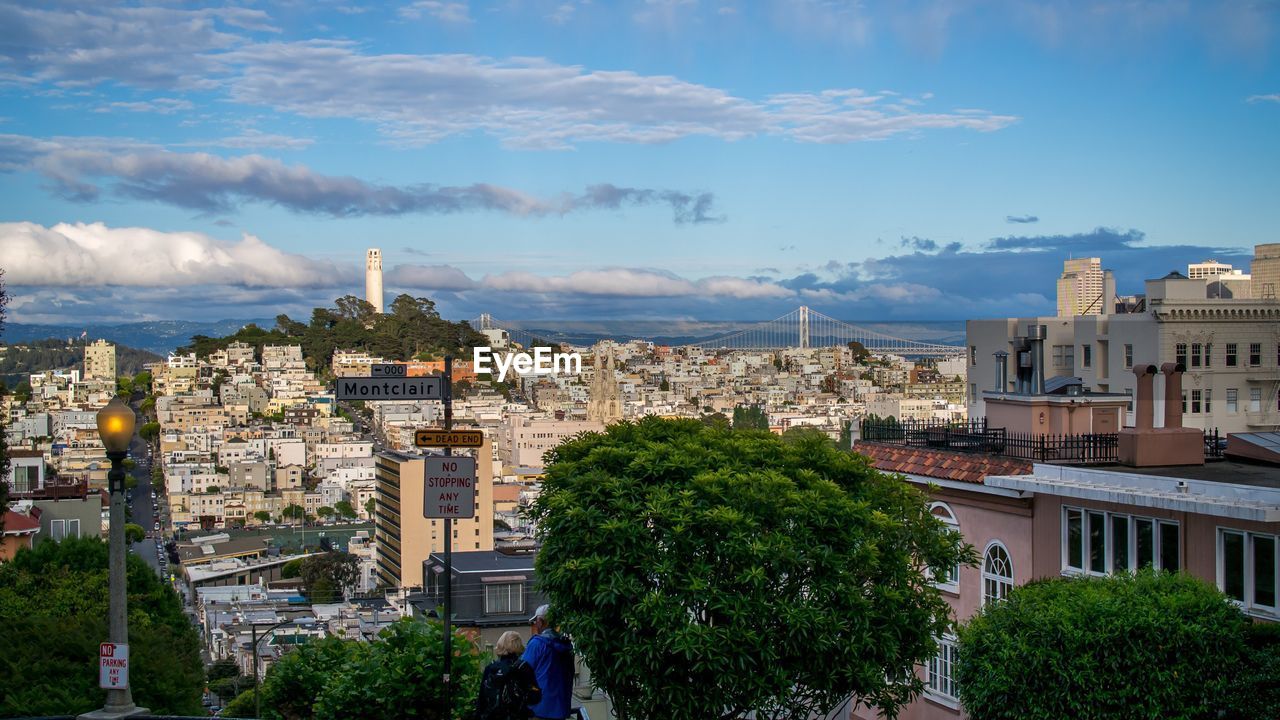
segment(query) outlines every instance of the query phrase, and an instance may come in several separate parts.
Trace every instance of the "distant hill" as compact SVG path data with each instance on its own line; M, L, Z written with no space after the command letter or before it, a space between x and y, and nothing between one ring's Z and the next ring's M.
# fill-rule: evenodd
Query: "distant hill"
M69 344L66 339L52 338L7 344L0 360L0 382L11 387L27 379L30 374L47 370L84 369L83 358L86 339L75 338ZM117 373L121 375L134 375L143 370L145 364L162 360L161 356L149 351L138 349L116 343Z
M50 325L7 322L0 340L7 345L51 338L78 340L84 332L90 338L104 338L114 343L163 355L190 343L193 336L199 335L217 337L233 334L247 324L255 323L269 327L274 325L274 320L226 320L206 322L175 320L156 321L109 325L97 324L75 325Z

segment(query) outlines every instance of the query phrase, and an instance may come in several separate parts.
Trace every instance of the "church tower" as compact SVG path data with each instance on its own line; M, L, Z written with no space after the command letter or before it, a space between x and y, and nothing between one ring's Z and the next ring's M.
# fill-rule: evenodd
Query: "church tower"
M380 249L370 247L367 251L366 258L365 299L372 305L378 314L382 314L384 310L384 300L382 270L382 258Z

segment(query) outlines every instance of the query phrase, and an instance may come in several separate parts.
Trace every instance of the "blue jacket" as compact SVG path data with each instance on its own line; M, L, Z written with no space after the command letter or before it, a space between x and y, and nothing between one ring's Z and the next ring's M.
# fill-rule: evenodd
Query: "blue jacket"
M571 641L553 630L548 629L530 639L522 657L534 670L538 685L542 690L541 702L530 706L534 716L559 720L567 717L571 710L571 692L574 673L574 659Z

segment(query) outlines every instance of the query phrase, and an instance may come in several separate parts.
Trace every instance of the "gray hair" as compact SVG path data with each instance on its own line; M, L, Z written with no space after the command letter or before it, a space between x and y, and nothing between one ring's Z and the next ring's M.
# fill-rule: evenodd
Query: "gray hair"
M522 654L525 648L524 642L519 634L513 631L507 631L500 636L495 646L495 655L499 657Z

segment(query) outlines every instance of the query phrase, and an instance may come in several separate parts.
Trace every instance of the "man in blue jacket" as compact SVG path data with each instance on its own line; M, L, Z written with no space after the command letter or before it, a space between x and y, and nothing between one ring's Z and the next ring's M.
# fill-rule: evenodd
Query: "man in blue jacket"
M565 720L571 712L571 692L574 674L574 656L571 642L552 627L549 620L550 606L544 604L538 608L530 621L532 625L532 636L521 658L533 668L538 684L542 691L541 702L530 706L534 717L540 720Z

